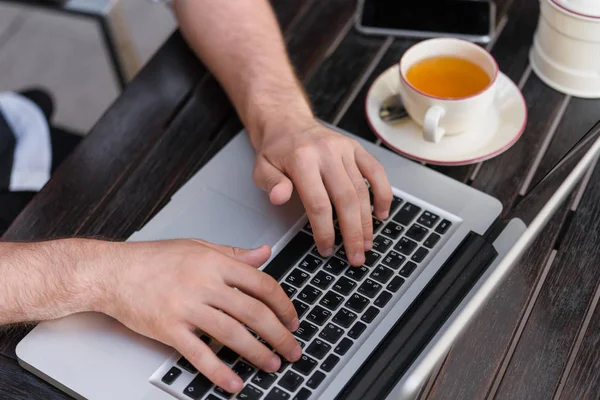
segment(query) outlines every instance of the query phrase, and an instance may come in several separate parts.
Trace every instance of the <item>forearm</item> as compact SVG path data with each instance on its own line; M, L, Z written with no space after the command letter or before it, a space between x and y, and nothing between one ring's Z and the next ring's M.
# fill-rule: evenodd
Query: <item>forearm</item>
M95 310L99 305L101 286L97 285L97 272L93 269L101 250L96 244L101 242L72 239L28 244L24 243L0 243L0 326L6 324L53 319L78 312Z
M289 62L280 30L268 0L175 0L175 8L182 32L193 49L223 85L249 132L254 145L260 142L265 132L278 130L279 125L302 128L302 124L313 120L312 111L301 87Z

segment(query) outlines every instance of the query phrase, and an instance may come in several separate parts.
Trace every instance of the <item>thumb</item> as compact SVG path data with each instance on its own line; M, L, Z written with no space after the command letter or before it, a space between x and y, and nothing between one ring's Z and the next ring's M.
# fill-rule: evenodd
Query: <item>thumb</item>
M258 156L253 176L254 181L257 186L268 193L271 203L275 205L280 205L286 203L291 197L293 189L293 185L290 179L263 157Z
M246 249L216 244L197 239L193 240L205 246L210 248L250 266L257 268L261 266L268 260L271 255L271 250L269 246L265 245L255 249Z

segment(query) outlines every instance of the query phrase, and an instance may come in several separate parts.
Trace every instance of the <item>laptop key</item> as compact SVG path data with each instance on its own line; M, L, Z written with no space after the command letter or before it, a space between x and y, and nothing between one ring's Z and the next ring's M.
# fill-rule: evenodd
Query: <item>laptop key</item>
M404 277L409 277L416 268L417 266L417 264L411 261L409 262L407 262L404 267L400 270L399 274L403 276Z
M415 224L407 231L406 236L418 242L422 241L424 239L428 232L428 230L419 225Z
M389 222L383 229L381 233L384 235L393 239L397 239L402 233L405 229L400 225L393 222Z
M432 249L437 244L441 237L437 234L435 233L431 233L428 237L424 243L424 246L430 249Z
M299 319L301 319L304 314L309 310L309 306L296 299L295 298L292 302L297 313Z
M332 344L335 344L344 333L342 329L335 325L331 323L328 323L324 329L320 332L319 337L323 339Z
M318 329L316 326L306 321L301 321L299 328L292 334L303 340L307 341L309 340L317 333Z
M252 400L258 400L262 397L263 393L262 391L258 389L251 385L248 385L238 394L237 399Z
M395 276L392 280L387 286L386 289L390 291L395 293L401 287L404 282L404 279L398 276Z
M347 338L344 338L336 347L334 351L337 354L344 356L353 344L353 341Z
M205 400L221 400L221 399L213 394L209 394L206 398Z
M291 371L287 371L283 377L279 380L278 385L292 392L296 391L303 382L304 378L297 374Z
M422 262L424 258L428 255L429 251L423 247L420 247L414 254L410 259L418 263Z
M392 297L392 294L386 291L383 291L377 298L373 304L379 307L385 307L389 301Z
M195 400L199 399L205 395L210 389L214 385L211 381L202 374L197 374L189 385L184 389L183 393L189 397Z
M320 360L324 358L327 353L331 350L331 346L322 340L316 339L307 347L306 352L307 354L316 358Z
M331 315L331 312L322 307L317 305L312 310L308 315L306 319L317 324L318 325L323 325Z
M310 285L307 285L297 296L297 298L309 304L313 304L319 298L322 293L323 292L318 289L317 289Z
M228 364L233 364L239 357L239 355L231 349L229 347L223 346L221 350L217 353L217 356L223 361Z
M300 262L299 267L306 271L311 273L317 270L317 269L323 262L322 260L310 254L309 254Z
M373 306L370 306L365 312L362 316L361 319L363 321L369 323L373 321L379 313L379 309Z
M382 262L385 265L389 267L394 269L398 269L406 259L403 255L393 250L392 249L385 257Z
M357 316L354 312L350 312L352 311L342 308L334 317L332 321L333 322L345 328L347 328L353 323Z
M333 369L337 364L340 360L340 358L334 354L330 354L324 361L321 365L321 369L327 372L329 372L333 370Z
M402 237L398 243L394 246L394 250L395 250L405 255L410 255L414 250L417 246L417 243L405 237Z
M305 388L301 388L299 392L297 393L293 399L294 400L309 400L309 399L312 394L312 392Z
M286 283L281 283L280 285L289 298L293 297L293 296L297 291L297 289L293 287Z
M320 289L324 290L328 288L333 282L336 278L334 276L323 271L319 271L313 278L310 282L312 284Z
M394 221L407 227L414 219L421 210L421 208L409 202L406 202L394 217L393 220Z
M390 211L390 215L394 215L393 214L398 208L402 203L403 201L402 199L395 196L394 196L391 204Z
M277 372L281 374L290 363L289 361L288 361L284 358L278 354L277 355L280 359L281 360L281 364L279 369Z
M332 257L326 264L323 268L326 272L333 273L331 274L337 275L341 274L344 270L349 265L348 262L342 260L336 257Z
M277 379L278 377L276 374L272 373L268 373L264 371L259 371L253 378L251 381L254 384L264 389L268 389Z
M391 246L394 242L392 240L381 235L379 235L374 238L373 243L373 250L375 250L381 253L385 253Z
M393 270L392 270L381 265L377 266L370 275L370 278L379 282L383 284L387 283L394 273Z
M292 364L292 368L296 371L297 371L306 376L310 374L312 371L317 365L317 361L306 355L302 355L300 359L296 362Z
M383 222L375 218L372 218L373 233L376 233L383 224Z
M358 292L370 298L374 298L381 289L382 285L370 279L368 279L359 287Z
M334 229L335 233L335 240L334 242L336 246L337 246L343 243L343 238L341 232L338 228L336 228Z
M345 304L345 307L349 308L349 309L359 313L363 311L367 306L369 303L369 299L357 293L354 293Z
M344 261L347 261L347 254L345 250L344 246L341 246L339 250L337 251L336 256L337 257Z
M356 267L351 267L346 270L345 275L346 276L352 279L357 281L361 281L367 273L368 272L368 268L363 265L364 266Z
M366 325L358 320L352 327L349 331L348 334L349 337L355 339L359 338L361 334L365 331L366 327Z
M340 293L344 295L347 295L352 292L352 291L357 284L357 283L351 280L344 276L340 278L339 278L337 282L334 284L333 289Z
M313 389L316 389L321 383L325 378L326 376L323 372L319 371L316 371L307 382L307 386Z
M302 231L297 233L295 237L281 250L262 271L272 276L277 281L281 280L303 255L314 246L314 240L312 236Z
M323 297L320 301L319 304L320 304L332 311L335 311L340 305L343 302L344 298L336 293L332 291L328 291Z
M419 223L429 228L433 228L439 219L439 216L428 211L424 211L418 220Z
M177 364L184 369L189 372L193 374L194 374L198 371L197 370L185 357L181 357L178 361Z
M180 376L182 372L179 368L175 367L172 367L165 375L161 380L161 381L167 385L170 385Z
M442 235L446 233L452 225L453 224L449 221L445 219L443 220L442 220L435 230L437 233Z
M288 393L281 389L276 387L265 397L265 400L289 400L291 396Z
M306 281L309 277L309 275L305 272L297 268L295 268L287 277L285 280L288 283L296 287L300 288Z
M365 253L366 260L364 265L368 266L369 267L375 265L381 256L381 255L377 253L370 250Z
M243 361L238 361L240 362L236 363L232 369L243 381L245 381L255 372L254 368L250 366L250 365Z
M225 390L219 387L216 387L214 390L215 393L220 394L218 395L222 398L229 399L233 397L233 393L226 392Z
M303 228L305 231L311 234L313 233L312 228L310 221L308 222L307 222L305 226Z

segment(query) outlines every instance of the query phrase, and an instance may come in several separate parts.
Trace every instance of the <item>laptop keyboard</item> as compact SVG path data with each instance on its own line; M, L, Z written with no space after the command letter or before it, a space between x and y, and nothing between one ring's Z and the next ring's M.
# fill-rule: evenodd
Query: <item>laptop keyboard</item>
M294 305L300 320L300 327L294 334L303 349L303 355L299 361L291 364L282 358L281 368L275 373L260 371L233 351L202 334L201 339L217 352L217 356L237 373L246 384L236 398L254 400L305 400L322 387L324 381L351 357L353 350L364 340L377 317L395 304L406 281L422 270L429 255L435 253L453 223L434 213L395 196L388 221L373 220L374 233L373 250L367 252L365 265L357 268L349 266L339 231L336 227L336 252L329 258L321 257L315 245L310 224L306 224L264 270L278 280ZM160 382L152 382L181 399L205 399L209 400L230 399L232 395L215 386L184 358L179 356L162 368ZM257 334L250 332L268 346Z

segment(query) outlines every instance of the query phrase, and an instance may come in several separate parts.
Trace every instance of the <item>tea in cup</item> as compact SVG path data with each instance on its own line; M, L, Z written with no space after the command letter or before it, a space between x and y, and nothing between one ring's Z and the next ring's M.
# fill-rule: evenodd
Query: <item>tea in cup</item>
M441 38L423 41L410 48L400 60L400 81L399 94L408 113L413 120L422 126L424 139L430 142L439 142L444 135L454 135L462 133L481 122L493 107L496 93L496 83L499 70L494 58L484 49L470 42L451 38Z

